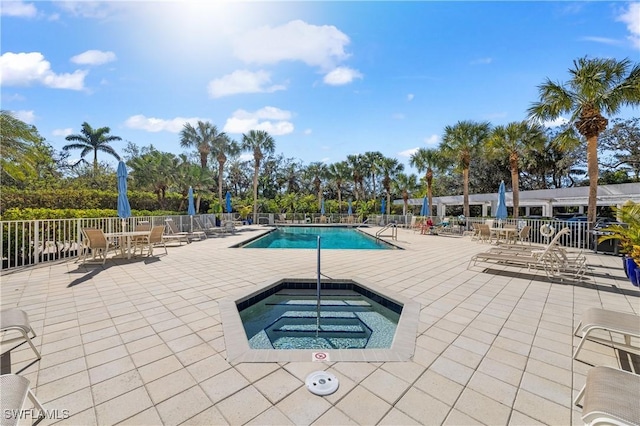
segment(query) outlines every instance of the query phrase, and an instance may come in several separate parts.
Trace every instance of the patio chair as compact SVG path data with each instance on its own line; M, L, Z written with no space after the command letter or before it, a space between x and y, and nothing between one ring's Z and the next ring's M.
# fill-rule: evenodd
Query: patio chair
M608 310L597 308L589 308L583 315L581 320L575 330L573 335L577 335L578 331L582 334L582 338L575 351L572 357L575 359L592 332L598 330L603 330L610 333L622 334L624 337L625 344L617 343L614 345L632 349L639 349L631 345L631 337L640 338L640 317L637 315ZM613 340L591 337L591 340L613 344Z
M168 254L167 248L164 239L165 238L164 234L165 226L159 225L151 228L150 234L146 237L141 237L144 239L139 241L134 248L134 254L138 246L140 248L140 252L142 255L144 247L146 247L148 252L148 256L152 256L154 246L159 245L163 245L166 254Z
M91 250L92 254L92 260L95 260L97 254L101 256L103 265L106 261L107 255L111 249L115 249L115 245L108 240L101 229L93 228L83 228L82 231L86 238L83 245L83 253L84 251L83 263L85 263L87 258L88 250Z
M528 242L530 246L531 244L530 234L531 226L529 225L525 225L520 231L517 235L516 240L516 242L520 242L520 243L524 244L524 242Z
M586 425L640 425L640 404L637 399L640 394L640 375L606 366L596 366L587 372L586 382L574 401L575 405L579 405L580 401L584 399L581 419Z
M181 241L183 240L189 243L193 235L192 233L181 231L179 231L176 225L171 218L166 218L165 222L169 231L168 236L175 238L176 236ZM204 235L204 232L201 233Z
M30 325L27 314L25 311L15 308L10 308L0 311L0 332L13 331L17 331L21 333L23 337L29 344L36 355L37 359L41 359L41 356L28 334L32 333L34 339L36 336L35 332Z
M487 242L491 243L493 237L490 229L489 225L485 224L476 224L477 234L477 239L481 242Z
M45 409L31 390L29 380L22 376L11 374L0 375L0 393L2 396L0 403L2 411L2 415L1 426L10 426L17 425L19 420L23 418L25 411L22 410L27 397L30 399L39 413L37 418L43 418L45 414Z
M210 236L218 232L218 228L216 227L206 226L199 217L194 217L193 219L195 227L198 231L202 231L203 232L208 236Z

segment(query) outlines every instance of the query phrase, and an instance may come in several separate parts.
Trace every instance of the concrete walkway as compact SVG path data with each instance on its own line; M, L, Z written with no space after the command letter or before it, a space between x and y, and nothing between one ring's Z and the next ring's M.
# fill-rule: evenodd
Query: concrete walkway
M228 247L265 230L260 227L245 227L236 234L169 248L169 254L128 260L107 260L106 264L82 265L69 261L2 273L1 282L2 308L19 307L29 313L42 359L36 363L28 345L2 345L2 372L16 372L29 378L40 401L59 418L41 421L45 424L233 424L408 424L518 424L581 425L580 408L571 405L591 365L610 365L632 370L640 357L588 341L576 362L570 357L579 340L571 334L583 311L592 306L639 314L640 292L625 278L620 257L587 254L592 270L586 283L551 283L543 276L512 268L466 270L470 256L489 247L465 237L423 235L400 229L397 244L405 250L325 250L322 254L322 273L332 278L360 278L419 302L421 307L415 353L411 362L351 362L227 363L218 300L233 299L262 284L281 278L314 278L316 270L315 250L236 249ZM313 396L304 386L306 375L317 370L328 370L340 380L338 392L326 397Z

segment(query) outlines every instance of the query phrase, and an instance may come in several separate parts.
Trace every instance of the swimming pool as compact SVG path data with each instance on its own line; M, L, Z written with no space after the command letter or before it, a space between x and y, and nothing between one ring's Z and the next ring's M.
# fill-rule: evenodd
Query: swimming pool
M284 227L279 227L273 231L261 237L242 246L245 248L276 248L313 249L317 248L317 237L321 236L321 249L391 249L396 247L382 241L374 238L352 228L327 226L286 226Z

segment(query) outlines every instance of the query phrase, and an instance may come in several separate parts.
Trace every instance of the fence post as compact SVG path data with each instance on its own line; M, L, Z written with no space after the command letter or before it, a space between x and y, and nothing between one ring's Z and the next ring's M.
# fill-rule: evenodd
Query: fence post
M39 262L39 257L40 257L38 252L39 250L39 240L40 242L39 233L39 220L35 220L34 223L34 265L37 265ZM24 258L24 254L23 252L23 256Z

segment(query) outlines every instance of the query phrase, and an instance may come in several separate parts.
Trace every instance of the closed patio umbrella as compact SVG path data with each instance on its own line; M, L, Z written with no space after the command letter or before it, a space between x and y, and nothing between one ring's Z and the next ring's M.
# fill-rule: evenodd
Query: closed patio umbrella
M193 189L190 185L188 192L188 210L187 212L190 217L190 231L193 232L193 217L196 213L194 203Z
M321 202L321 215L325 215L325 208L324 199L322 199Z
M420 216L430 216L430 214L427 196L425 195L423 199L422 207L420 212Z
M503 180L500 184L498 192L498 203L495 215L496 219L503 220L507 218L506 196L505 191L505 185Z
M352 209L352 202L350 199L348 202L348 215L351 216L353 214Z
M118 199L117 197L117 213L119 217L123 219L123 229L126 225L126 221L131 215L131 210L130 205L127 194L127 177L128 175L125 163L121 160L118 164L117 171Z
M232 211L232 206L231 193L228 191L227 190L225 198L226 206L225 205L227 213L231 213Z
M383 198L381 201L381 214L383 214L384 216L386 209L386 200Z

